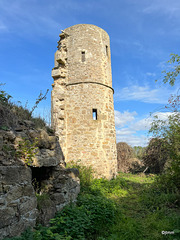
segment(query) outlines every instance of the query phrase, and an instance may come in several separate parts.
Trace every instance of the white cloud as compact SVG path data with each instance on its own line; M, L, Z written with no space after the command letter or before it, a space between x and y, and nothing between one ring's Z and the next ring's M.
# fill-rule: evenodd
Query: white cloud
M136 131L131 130L128 128L121 128L121 129L116 131L116 134L120 136L129 135L136 133Z
M150 126L152 122L152 118L150 116L149 118L145 118L135 122L136 123L132 123L130 126L130 129L135 129L136 131L140 131L149 130L150 128Z
M146 131L146 130L148 131L149 130L154 119L154 116L157 116L159 120L163 120L166 121L171 114L172 116L172 113L170 112L156 112L154 113L150 116L148 116L142 119L138 120L137 120L133 122L129 125L129 130L142 131Z
M158 119L163 120L167 120L168 118L172 113L170 112L156 112L149 116L139 119L136 112L131 112L125 111L127 112L122 113L118 111L115 111L116 121L115 119L116 131L116 141L119 142L125 142L132 146L146 146L148 143L150 137L147 136L148 130L150 129L154 116L158 116Z
M134 146L147 146L148 142L149 142L149 138L147 136L143 135L139 136L131 135L122 136L117 134L116 137L117 144L119 142L125 142L129 145L133 147Z
M135 128L135 124L138 124L138 122L135 117L137 114L134 110L134 112L125 111L122 113L116 110L115 111L115 116L116 134L116 141L119 142L125 142L132 146L143 146L147 145L148 139L145 135L137 136L135 135L139 129L137 129ZM124 127L124 126L128 126L129 127Z
M137 115L137 113L135 111L130 113L129 111L125 111L122 113L118 111L115 110L115 123L116 127L121 127L125 125L125 124L134 120L135 118L133 117Z
M114 99L116 102L121 101L127 101L131 100L138 101L146 103L151 103L166 104L167 102L167 100L170 94L170 92L167 88L163 87L159 88L155 88L153 89L148 86L130 85L130 86L122 88L119 92L115 93ZM172 94L172 91L171 92Z

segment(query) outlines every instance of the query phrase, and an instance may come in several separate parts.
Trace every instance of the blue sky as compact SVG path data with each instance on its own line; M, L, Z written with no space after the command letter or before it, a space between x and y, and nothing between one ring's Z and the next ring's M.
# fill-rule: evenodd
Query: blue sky
M111 45L111 53L113 85L115 91L114 98L117 142L124 141L133 146L138 145L145 146L148 140L147 131L153 118L149 116L149 112L157 112L164 119L169 113L163 111L163 107L167 102L169 95L177 91L177 85L174 87L165 86L159 83L155 83L155 79L160 79L162 70L166 69L166 62L169 58L170 53L179 53L180 23L180 0L174 0L79 0L0 0L0 82L6 83L4 88L9 94L13 96L14 101L21 101L24 106L28 100L29 109L32 107L40 91L44 92L51 87L53 80L51 77L51 70L54 66L54 55L61 30L76 24L84 23L97 25L107 31L110 37ZM40 114L48 120L50 112L50 91L47 100L39 105L39 109L35 114Z

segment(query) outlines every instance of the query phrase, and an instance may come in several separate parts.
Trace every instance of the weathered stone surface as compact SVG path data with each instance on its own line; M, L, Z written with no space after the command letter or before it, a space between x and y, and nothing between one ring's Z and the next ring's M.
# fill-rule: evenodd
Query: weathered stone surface
M31 122L33 121L27 120L25 120L24 119L23 124L29 128L34 128L35 127L35 123Z
M33 164L31 165L38 167L47 166L45 167L51 166L55 166L61 162L58 161L60 160L55 157L46 156L42 156L46 154L42 154L42 155L34 157L33 160Z
M4 208L0 209L0 220L1 218L0 225L0 229L6 227L4 226L9 226L11 224L16 220L15 211L13 208L5 208L3 209Z
M28 167L20 166L1 166L0 169L0 175L1 183L4 184L11 184L25 182L25 181L30 182L31 180L31 171Z
M36 208L37 206L37 200L34 196L34 198L26 198L22 199L23 203L21 203L19 207L19 211L21 215L24 215L28 212Z
M81 164L93 167L97 177L102 177L111 178L116 176L117 170L116 136L115 133L114 108L111 69L110 47L109 36L104 30L96 26L88 24L79 24L68 28L63 31L64 35L60 35L60 39L58 49L55 54L55 69L51 72L54 79L52 94L52 123L59 140L66 162L73 161L81 161ZM96 115L96 120L93 120L93 110Z
M13 236L18 235L24 230L28 227L32 227L35 226L37 215L37 201L33 187L31 181L32 177L31 173L31 169L25 166L12 165L8 166L1 166L0 169L0 239L9 236L9 237Z
M65 199L64 194L60 193L56 193L52 194L51 198L56 205L59 205L64 203L65 201Z
M57 137L48 135L44 130L39 130L33 129L33 125L31 121L22 121L18 127L17 125L18 132L14 131L0 131L0 211L0 239L7 237L17 236L22 233L26 228L35 226L37 218L40 224L48 225L49 220L54 217L55 213L60 210L71 201L75 201L80 189L79 184L78 171L64 169L65 164L63 155ZM27 165L21 152L20 148L20 144L27 139L31 144L34 141L38 141L38 149L36 149L33 166ZM45 199L38 212L37 205L37 200L35 190L41 194L47 194L49 197L47 202ZM55 199L56 193L58 197ZM34 171L35 169L39 171Z
M54 217L56 212L57 212L55 202L50 199L46 199L41 205L39 211L39 215L37 221L39 223L47 226L49 224L49 220L53 218Z
M0 136L0 152L2 150L3 146L3 138L4 137Z

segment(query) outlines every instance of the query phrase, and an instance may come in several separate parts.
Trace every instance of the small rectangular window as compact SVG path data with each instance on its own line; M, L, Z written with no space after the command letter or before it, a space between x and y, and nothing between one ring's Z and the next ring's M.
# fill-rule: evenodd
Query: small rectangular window
M81 52L82 56L82 62L85 62L85 51L83 51Z
M92 110L93 114L93 120L97 120L97 109L94 109Z
M106 44L106 56L110 55L108 53L108 46Z

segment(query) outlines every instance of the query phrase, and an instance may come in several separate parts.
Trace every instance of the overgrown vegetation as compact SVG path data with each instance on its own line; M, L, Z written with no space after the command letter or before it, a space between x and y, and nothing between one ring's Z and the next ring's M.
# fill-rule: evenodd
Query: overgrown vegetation
M22 139L24 140L20 141L16 150L16 156L21 159L23 160L26 165L31 165L33 161L33 157L35 157L38 147L37 146L38 142L36 138L35 141L31 142L30 141L29 139Z
M168 143L165 139L156 138L152 138L149 143L149 144L143 154L142 159L145 166L150 173L153 173L158 174L163 172L166 163L166 165L167 165L169 158L169 151L167 147Z
M157 139L152 141L147 149L145 162L152 168L157 168L161 175L157 176L151 174L147 175L141 173L140 175L120 173L117 178L110 181L104 179L93 179L93 169L90 167L86 167L79 164L72 163L67 167L76 167L80 170L81 190L76 203L67 206L52 219L49 227L38 226L33 230L28 230L19 237L11 238L11 240L113 240L171 240L180 239L180 191L179 193L180 185L180 153L179 94L170 97L169 104L166 108L171 109L172 113L166 121L160 120L156 117L152 125L151 131ZM177 63L173 71L165 72L164 83L168 82L173 85L179 73L179 67L180 57L173 54L170 63ZM48 200L48 196L39 197L39 203L38 207L41 208L41 202ZM6 101L2 104L7 104L9 100ZM167 162L165 170L164 167L165 163Z
M146 147L138 146L134 146L133 149L134 157L140 159L138 160L142 160Z
M169 96L168 104L164 107L171 113L166 120L160 120L156 115L149 132L153 134L153 136L159 139L163 139L164 143L164 146L167 150L168 162L167 166L162 175L159 176L158 181L167 191L180 191L180 114L179 110L180 104L180 100L179 89L177 94ZM172 67L170 71L163 71L164 76L163 77L163 82L168 83L173 87L176 82L180 79L178 79L180 71L180 57L176 54L171 54L171 58L168 62Z
M150 130L154 135L155 136L159 138L163 138L166 144L165 144L164 148L166 148L168 152L168 157L169 159L167 167L164 172L159 178L159 179L166 188L170 190L175 189L180 189L180 137L180 113L179 112L175 113L174 113L168 117L167 121L157 120L153 122L151 130Z
M94 170L93 170L92 166L83 166L85 165L81 164L81 161L74 162L72 161L68 163L67 164L66 168L77 168L79 171L79 175L81 186L81 191L86 191L91 185L94 178L93 177Z
M20 121L29 120L33 122L34 123L34 127L37 128L45 129L49 132L51 133L52 132L51 128L47 125L45 119L42 119L42 117L34 117L33 114L34 110L38 107L38 105L41 101L46 99L49 90L48 89L44 95L41 91L35 102L35 103L31 109L28 109L27 104L23 107L20 101L16 103L12 101L12 96L5 92L3 89L4 84L0 83L0 129L4 130L8 130L10 128L16 127Z
M118 143L117 144L117 165L118 171L124 172L126 173L130 173L128 172L134 173L141 172L143 168L143 165L141 160L137 157L133 148L126 143L124 142L120 142ZM141 147L137 147L138 149Z
M52 219L49 227L38 226L33 231L28 230L19 237L11 238L11 240L67 240L145 240L150 240L179 239L180 235L180 217L178 208L180 197L177 192L170 192L164 191L161 187L155 180L155 176L142 174L138 175L120 173L117 178L110 181L103 179L94 179L92 175L92 168L87 168L79 164L77 166L73 162L72 167L78 167L80 171L80 177L82 181L82 188L76 204L71 204L67 206ZM161 234L168 231L174 234Z

